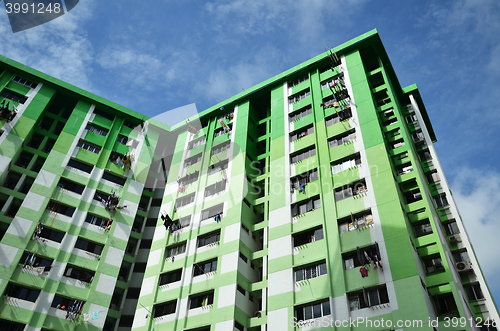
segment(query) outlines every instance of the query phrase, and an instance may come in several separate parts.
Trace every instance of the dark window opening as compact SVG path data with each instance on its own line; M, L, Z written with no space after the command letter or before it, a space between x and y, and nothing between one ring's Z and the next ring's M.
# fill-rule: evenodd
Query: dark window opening
M182 280L181 279L182 273L182 269L177 269L179 270L176 270L161 274L160 277L159 282L159 286L165 285L168 284Z
M323 233L323 229L321 228L320 228L312 230L296 234L293 235L293 239L294 247L297 247L320 240L324 238Z
M74 182L72 182L64 178L61 178L57 186L64 190L68 190L74 192L78 194L82 194L85 187L85 186L79 184Z
M68 166L85 172L90 174L91 173L93 169L93 165L88 165L74 159L72 159L68 162Z
M193 266L194 272L193 276L196 276L209 273L214 272L217 270L217 259L213 259L213 260L206 261L198 263L194 263Z
M75 244L75 248L77 248L97 255L101 255L104 246L100 244L91 242L81 238L78 238Z
M188 309L193 309L195 308L208 306L213 304L214 293L212 290L212 292L199 295L193 296L190 297L190 308Z
M69 278L75 279L85 283L91 283L93 280L95 273L94 271L89 270L81 268L68 264L64 272L64 276L68 277Z

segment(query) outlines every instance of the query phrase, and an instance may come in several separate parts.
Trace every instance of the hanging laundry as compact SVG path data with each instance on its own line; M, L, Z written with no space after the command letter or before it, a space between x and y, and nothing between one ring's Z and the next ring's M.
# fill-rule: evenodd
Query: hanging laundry
M90 319L90 314L86 313L87 314L83 314L84 320L86 322L88 322Z
M91 315L91 319L93 320L97 320L99 315L100 311L96 311L98 312L92 312Z
M377 268L377 265L372 259L367 252L368 251L364 251L364 255L366 259L367 259L370 264L373 264L373 267L376 268Z
M360 270L360 272L363 278L364 278L368 276L368 271L366 267L361 267Z
M214 219L218 224L221 220L221 214L217 214L214 216Z
M307 193L305 191L305 184L301 184L300 186L300 190L303 194Z
M173 223L173 222L169 215L167 214L163 215L161 215L161 218L164 222L165 229L168 230L169 228Z

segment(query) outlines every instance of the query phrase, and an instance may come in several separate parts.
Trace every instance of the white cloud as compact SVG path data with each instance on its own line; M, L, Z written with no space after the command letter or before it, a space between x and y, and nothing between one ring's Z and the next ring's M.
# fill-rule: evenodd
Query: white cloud
M498 208L500 205L500 173L492 171L486 172L473 169L467 169L465 168L460 170L451 185L453 194L477 257L481 265L481 268L488 282L490 289L493 293L500 293L500 283L496 281L497 276L500 272L500 264L498 261L498 253L500 250L500 222L498 222Z
M210 2L205 5L205 11L215 19L214 23L209 25L224 36L219 40L231 40L231 35L235 34L233 38L239 39L244 35L261 35L280 30L288 32L288 36L298 41L311 43L324 35L326 20L341 20L343 24L339 24L337 32L349 22L349 13L356 11L365 0L334 1L330 0L287 0L277 1L255 0L251 1L241 0L223 0Z
M0 54L45 73L85 89L92 90L92 84L90 79L93 49L82 26L92 16L93 0L80 2L72 11L48 23L20 32L13 34L7 20L1 19L0 24Z
M198 93L203 95L213 102L219 102L226 98L239 93L271 77L273 72L277 74L276 68L273 64L282 62L284 57L274 46L267 45L258 51L255 56L248 58L242 57L237 63L227 67L220 65L210 70L208 78L197 81L195 89Z

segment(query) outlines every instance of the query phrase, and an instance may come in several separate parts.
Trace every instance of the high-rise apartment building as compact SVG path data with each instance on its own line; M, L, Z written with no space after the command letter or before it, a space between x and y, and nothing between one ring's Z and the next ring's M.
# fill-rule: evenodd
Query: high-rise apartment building
M374 30L278 75L203 112L188 121L171 127L2 57L0 61L0 173L0 293L0 330L100 330L273 331L306 329L435 330L495 330L498 312L474 253L433 146L436 138L417 86L401 88L378 34Z

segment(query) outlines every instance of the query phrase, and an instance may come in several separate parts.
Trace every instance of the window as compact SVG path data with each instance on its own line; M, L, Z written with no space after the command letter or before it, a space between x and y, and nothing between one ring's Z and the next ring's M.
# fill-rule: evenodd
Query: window
M433 158L428 150L424 150L419 152L418 153L419 157L422 162L425 161L431 160Z
M97 255L101 255L104 246L100 244L94 243L81 238L78 238L75 244L75 248L77 248Z
M229 149L231 145L230 141L227 142L222 144L217 145L216 147L212 148L211 156L212 154L212 156Z
M399 176L410 172L413 171L413 165L412 167L411 163L407 163L397 168L396 171L398 175Z
M332 174L335 174L348 169L353 168L361 164L361 160L359 154L352 158L336 162L337 163L332 164Z
M129 121L125 120L123 123L123 126L133 129L137 126L139 126Z
M288 81L288 87L290 88L295 86L309 79L308 75L306 75L304 76L299 78L291 81Z
M200 153L198 154L193 156L185 160L184 167L187 167L197 163L201 161L202 159L202 153Z
M359 292L348 294L349 306L351 311L379 305L389 303L389 299L386 286L384 285L378 288L372 289L365 289Z
M237 284L237 288L238 292L239 292L244 296L246 295L246 291L245 290L241 285Z
M224 212L223 211L224 204L222 203L220 204L204 210L201 213L201 219L202 221L216 216L216 215L220 215Z
M68 264L64 272L64 276L78 280L82 282L89 283L91 283L95 274L95 272L90 270L84 269Z
M69 307L73 307L78 306L83 307L85 303L84 301L75 300L74 298L68 298L62 297L58 295L55 295L51 305L52 308L56 308L62 310L67 311Z
M292 122L297 120L310 114L312 114L312 110L311 106L308 106L306 107L296 111L289 115L289 121Z
M31 88L37 88L35 87L39 84L27 79L20 76L15 76L13 79L13 81Z
M292 104L297 102L311 95L310 90L308 89L295 95L290 97L289 100L289 104Z
M318 171L319 170L315 169L313 170L299 175L292 178L290 182L292 189L296 190L300 189L300 185L309 183L318 179Z
M345 84L344 80L339 77L340 78L334 79L330 79L321 83L321 89L323 90L330 87L330 86L333 87L337 85L340 87L345 88Z
M420 191L419 189L415 189L405 193L405 197L408 204L418 201L422 200L422 196Z
M56 201L52 200L50 200L47 206L47 210L49 210L52 212L59 213L69 217L72 217L75 210L75 208L69 206L63 205Z
M226 169L227 169L228 165L228 159L221 161L208 167L208 175L210 175Z
M108 130L100 128L92 124L88 123L85 129L89 131L105 137L108 133Z
M470 262L470 259L467 251L465 250L467 249L463 249L461 250L453 253L453 255L455 262Z
M442 193L437 196L434 197L434 199L436 203L437 208L443 208L449 206L449 204L447 200L446 195L445 193Z
M186 244L185 242L171 247L167 247L166 250L167 251L166 255L167 259L168 257L172 257L180 254L185 253L186 249Z
M68 161L68 166L85 172L90 174L91 173L93 169L93 165L88 165L76 160L72 159L70 159L69 163Z
M395 149L397 148L405 145L404 139L399 139L390 144L390 149Z
M412 114L411 115L407 115L405 118L405 119L408 124L412 123L417 122L417 118L416 115Z
M26 288L12 283L9 283L6 288L5 293L4 291L4 296L11 297L15 298L32 302L35 302L39 296L40 290Z
M427 273L431 273L436 271L440 271L444 270L444 266L442 262L442 260L439 255L434 255L436 256L428 258L424 260L423 259L425 269Z
M193 267L194 271L193 277L194 276L196 276L209 273L214 272L217 270L217 259L213 259L213 260L201 262L199 263L194 263Z
M315 147L312 148L305 151L294 154L292 154L291 159L291 163L294 164L308 158L316 155L316 151Z
M22 168L24 168L26 169L31 161L34 155L25 151L22 151L17 160L15 164L16 165Z
M65 233L54 230L51 229L46 227L42 227L39 237L52 241L59 243L61 243L63 238L64 238Z
M232 123L231 123L226 126L230 129L228 130L227 131L224 127L222 128L217 129L214 133L214 138L217 137L221 136L231 131L232 129Z
M318 277L327 274L327 270L325 261L322 263L295 270L295 281L298 282L300 281Z
M295 308L295 312L297 320L301 320L303 321L312 319L319 318L330 315L331 313L329 300L328 300L314 304L306 306L300 306Z
M178 208L188 205L193 202L194 202L195 195L195 191L194 193L190 194L187 196L177 199L175 203L175 206Z
M248 258L242 253L240 251L239 256L239 258L246 263L248 262Z
M182 269L178 269L176 270L161 274L160 277L159 282L159 286L160 286L176 282L181 280L182 273Z
M154 313L153 318L157 318L163 316L175 313L176 309L176 306L177 300L169 302L160 304L154 306Z
M18 331L24 331L25 329L26 324L23 324L7 320L1 319L0 320L0 328L1 330ZM0 75L3 71L3 69L0 69ZM46 331L44 330L42 329L42 331Z
M475 283L467 286L464 286L464 288L467 293L470 302L471 301L475 301L479 300L484 299L484 297L480 287L479 283Z
M338 123L341 121L345 120L352 117L351 109L349 108L342 108L337 114L337 112L333 115L325 119L326 128L327 127L328 127Z
M32 252L25 251L21 257L19 264L23 264L21 265L26 266L28 265L35 268L44 267L43 271L47 272L49 271L53 261L52 259L47 259L39 256Z
M205 197L207 197L212 196L221 192L225 191L226 187L226 181L224 178L223 180L215 183L205 188Z
M432 227L428 219L426 222L421 224L418 224L414 226L415 236L418 237L425 236L425 235L433 233Z
M292 217L295 217L299 215L304 214L310 211L321 208L321 201L319 197L317 197L307 200L307 201L292 205Z
M178 180L179 184L179 185L183 186L188 185L198 180L199 172L200 171L195 171L194 173L188 174L182 178Z
M122 186L125 184L126 180L126 178L120 177L112 174L108 172L104 172L102 178L103 179L112 182L121 186Z
M204 136L202 137L201 137L192 141L188 144L188 149L192 149L197 147L205 143L206 140Z
M338 202L347 198L348 198L362 194L367 191L366 185L364 180L361 180L361 181L353 183L347 185L347 187L342 187L335 190L335 198L337 202Z
M81 195L82 194L85 187L85 186L75 183L65 179L66 178L61 178L57 186L61 188L62 189L71 191Z
M189 216L182 217L178 220L177 224L178 228L182 228L186 227L190 225L191 217L191 215L187 215ZM174 222L175 224L175 221Z
M298 139L302 138L310 134L314 133L314 126L312 125L308 127L297 132L290 134L290 141L293 142Z
M84 141L85 140L79 140L79 141L76 146L82 149L87 150L93 153L98 154L100 153L101 147L100 147Z
M0 97L3 97L7 99L11 100L20 104L24 104L27 99L28 98L17 93L12 91L8 91L5 89L0 93Z
M113 121L115 117L115 115L110 114L99 109L95 108L93 112L94 114L102 117L111 121Z
M329 147L332 148L339 146L352 141L356 138L356 134L353 130L352 132L346 134L338 137L332 138L334 139L329 140Z
M213 244L214 244L220 241L220 231L217 232L202 236L198 238L198 243L197 247L201 247L206 246Z
M240 331L244 331L244 329L243 325L236 321L234 323L234 328L235 328Z
M414 142L414 143L418 143L423 141L424 140L424 136L422 132L416 132L412 133L412 138Z
M294 248L295 247L297 247L323 239L323 229L321 228L320 228L312 230L293 235Z
M191 296L190 299L190 305L189 309L191 309L208 306L213 304L214 293L212 290L211 292L202 294L201 295Z
M386 117L390 117L394 116L394 111L392 107L391 109L389 109L383 112L384 116Z
M339 232L340 234L358 229L363 227L369 225L373 224L373 217L370 210L367 210L360 213L354 214L351 213L351 215L338 220L339 226Z
M380 257L380 253L379 249L378 244L374 244L366 247L358 248L354 251L343 254L343 259L345 270L347 270L370 264L370 262L367 256L373 261L381 261Z
M429 184L435 183L439 181L440 179L439 175L438 175L437 171L433 171L433 172L426 174L427 179Z
M445 294L434 297L434 302L436 306L437 314L443 314L457 312L458 310L452 293L449 293Z
M119 134L116 140L117 142L122 144L125 145L127 144L128 140L128 138L126 136Z
M447 235L457 234L461 232L460 231L457 224L455 220L450 220L448 223L444 224L445 231Z

